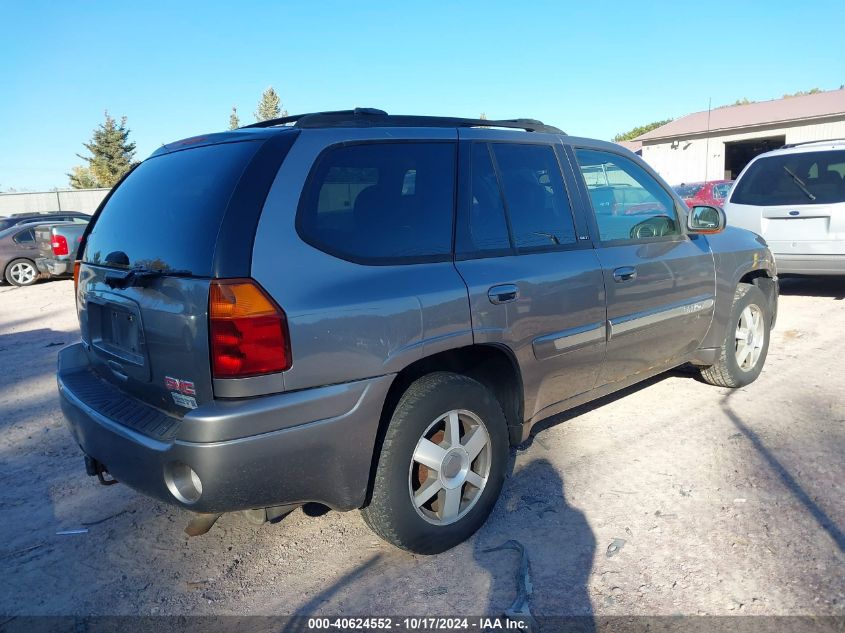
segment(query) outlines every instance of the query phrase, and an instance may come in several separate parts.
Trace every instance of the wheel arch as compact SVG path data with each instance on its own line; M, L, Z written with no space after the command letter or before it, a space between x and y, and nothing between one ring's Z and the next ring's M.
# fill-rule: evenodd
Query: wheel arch
M767 299L769 311L771 315L770 328L774 329L777 317L779 288L777 276L767 269L755 269L744 272L737 283L744 283L753 285L759 288L763 293Z
M521 433L524 420L524 395L522 378L518 363L511 350L504 346L492 344L478 344L448 350L425 357L410 364L397 373L389 389L383 405L372 457L365 504L370 502L376 470L384 439L391 416L402 395L413 382L424 375L439 371L453 372L473 378L489 389L499 401L506 419L511 444L518 444L521 440Z

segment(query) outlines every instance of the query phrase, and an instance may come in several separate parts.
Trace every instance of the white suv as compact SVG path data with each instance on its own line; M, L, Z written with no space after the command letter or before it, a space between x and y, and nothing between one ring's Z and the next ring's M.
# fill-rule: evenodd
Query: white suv
M756 232L765 238L775 256L780 274L845 275L845 140L832 140L791 145L759 155L747 165L738 178L725 205L728 223Z

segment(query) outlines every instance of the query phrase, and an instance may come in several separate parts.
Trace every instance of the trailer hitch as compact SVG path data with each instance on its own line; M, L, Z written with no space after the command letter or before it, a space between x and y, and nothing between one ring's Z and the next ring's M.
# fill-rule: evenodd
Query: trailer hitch
M90 476L96 476L101 484L106 486L120 483L116 479L109 474L106 466L88 455L85 455L85 463L86 473ZM109 478L106 478L107 474Z

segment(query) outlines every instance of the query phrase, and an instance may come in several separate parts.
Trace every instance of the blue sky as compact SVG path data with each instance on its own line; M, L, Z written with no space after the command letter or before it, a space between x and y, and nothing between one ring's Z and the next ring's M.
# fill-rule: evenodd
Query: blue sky
M362 106L380 107L394 113L538 118L574 134L603 138L653 120L682 115L741 98L760 100L814 87L835 89L845 82L845 57L841 34L845 5L840 2L551 2L246 2L56 2L4 0L0 9L5 34L0 39L0 190L66 186L68 172L106 109L114 116L126 115L141 159L163 142L227 127L231 105L238 105L242 124L250 122L262 89L274 85L290 113Z

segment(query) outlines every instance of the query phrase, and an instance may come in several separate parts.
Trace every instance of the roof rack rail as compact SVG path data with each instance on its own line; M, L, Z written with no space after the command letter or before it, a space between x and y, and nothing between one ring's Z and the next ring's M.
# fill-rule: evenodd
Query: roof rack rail
M845 142L845 138L838 138L834 139L825 139L795 143L785 144L778 149L784 149L797 147L801 146L814 144L835 143Z
M292 124L298 128L351 127L481 127L519 129L531 132L541 132L559 134L565 134L562 130L537 120L525 118L497 120L411 115L390 115L385 111L373 108L356 108L352 110L332 111L301 114L272 119L244 126L244 128L265 128Z

